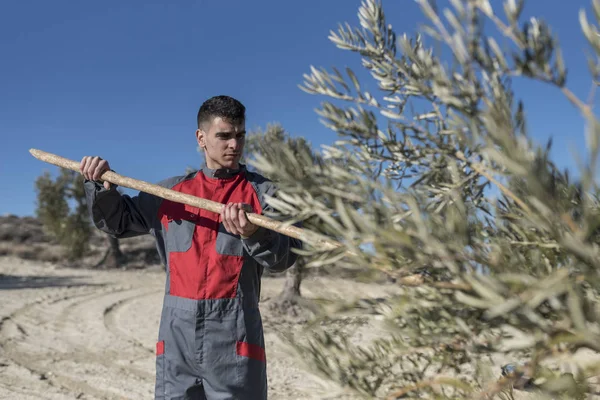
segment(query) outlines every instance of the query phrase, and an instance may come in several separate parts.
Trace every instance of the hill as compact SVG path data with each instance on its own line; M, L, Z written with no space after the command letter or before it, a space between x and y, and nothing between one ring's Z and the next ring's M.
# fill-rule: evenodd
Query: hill
M85 268L102 268L101 263L108 247L108 236L98 230L94 230L91 242L90 250L86 257L75 265L68 264L63 260L61 248L54 239L45 232L41 223L37 218L29 216L23 217L12 215L0 216L0 256L11 256L23 259L55 263L65 266ZM149 234L137 237L120 240L120 245L125 257L124 269L136 269L159 265L160 263L153 239Z

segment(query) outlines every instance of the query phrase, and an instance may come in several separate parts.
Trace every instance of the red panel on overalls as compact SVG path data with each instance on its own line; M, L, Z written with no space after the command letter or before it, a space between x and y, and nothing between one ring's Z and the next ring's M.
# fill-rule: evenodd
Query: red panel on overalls
M159 214L163 227L167 230L169 220L181 220L193 221L195 225L191 246L186 252L173 252L169 254L170 295L194 299L208 299L231 298L236 296L238 278L243 264L243 256L223 255L216 252L216 240L218 232L220 215L194 207L169 201L164 201ZM230 202L250 204L256 213L262 213L261 206L255 191L250 182L245 179L245 174L241 173L231 178L225 179L215 179L207 178L202 172L198 172L195 178L183 182L175 186L173 190L225 204Z

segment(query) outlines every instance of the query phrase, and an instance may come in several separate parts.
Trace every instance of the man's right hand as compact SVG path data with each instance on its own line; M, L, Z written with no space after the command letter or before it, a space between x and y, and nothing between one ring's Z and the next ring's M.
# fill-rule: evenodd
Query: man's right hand
M80 163L80 171L86 180L95 181L99 180L103 173L110 170L109 162L97 156L84 156ZM110 189L110 182L104 181L104 186L107 190Z

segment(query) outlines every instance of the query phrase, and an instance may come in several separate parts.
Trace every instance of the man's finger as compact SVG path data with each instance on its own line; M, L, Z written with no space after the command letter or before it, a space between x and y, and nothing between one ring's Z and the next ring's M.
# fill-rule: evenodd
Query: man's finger
M238 222L240 226L244 226L248 224L250 222L249 221L246 214L248 212L246 207L244 205L240 205L236 217Z
M227 218L227 209L228 205L226 204L225 204L222 209L220 214L221 218L221 221L225 230L229 232L229 228Z
M95 180L94 175L99 162L99 158L97 157L93 157L88 167L88 174L91 180Z
M243 230L249 225L249 220L248 220L246 215L246 211L242 209L239 209L237 216L238 225L242 231Z
M233 233L236 234L241 234L242 230L239 224L238 217L239 205L234 203L230 205L229 212L229 218L234 231Z
M232 225L231 212L231 203L225 205L223 212L223 224L226 230L232 234L236 234L235 229L236 228Z
M84 174L87 180L93 180L93 171L95 167L96 162L95 158L91 157L92 158L88 158L84 171Z
M98 162L95 167L93 173L93 179L95 180L99 180L104 172L106 171L106 161L99 158Z
M84 156L80 162L80 168L79 168L82 175L83 175L87 160L87 156Z
M87 165L89 161L88 157L86 156L84 156L81 161L80 166L80 170L82 175L87 179L86 175Z

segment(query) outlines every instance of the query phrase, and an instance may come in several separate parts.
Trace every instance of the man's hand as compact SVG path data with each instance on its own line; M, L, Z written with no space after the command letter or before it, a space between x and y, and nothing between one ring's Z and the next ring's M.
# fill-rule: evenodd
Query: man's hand
M80 171L86 180L95 181L99 180L103 173L110 170L109 162L99 157L84 156L80 163ZM104 186L107 190L110 189L110 182L105 181Z
M252 211L249 205L242 203L228 203L222 209L221 216L224 227L228 232L235 235L239 235L243 237L249 237L257 231L258 226L251 223L248 219L246 213Z

